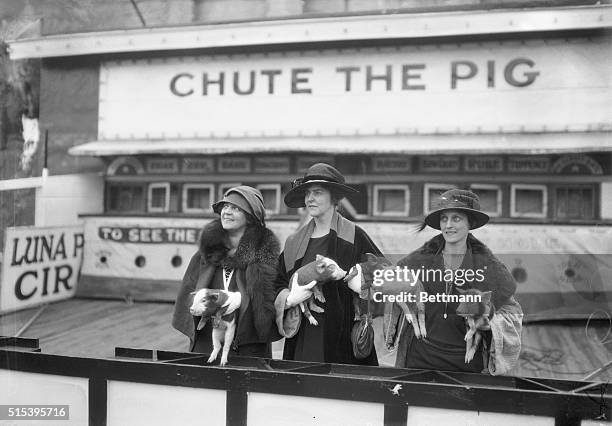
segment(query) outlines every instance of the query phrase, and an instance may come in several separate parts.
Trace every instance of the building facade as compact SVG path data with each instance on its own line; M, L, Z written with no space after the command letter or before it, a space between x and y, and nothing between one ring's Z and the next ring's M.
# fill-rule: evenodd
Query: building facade
M48 35L11 42L13 58L42 57L40 127L49 129L49 186L41 191L37 214L51 223L64 220L68 208L84 222L86 244L79 293L93 296L123 295L136 298L171 300L192 252L200 227L214 216L210 206L228 188L240 183L257 187L264 193L270 226L283 239L296 228L301 213L284 205L281 198L310 164L323 161L336 165L360 194L343 202L343 211L362 225L389 256L398 256L414 249L433 233L414 234L413 228L432 208L436 195L451 187L470 188L481 196L483 210L492 217L491 224L475 233L500 254L517 279L524 301L540 299L538 308L557 308L561 302L543 302L551 292L564 294L561 305L579 304L610 291L605 284L612 276L610 236L612 219L612 6L577 3L516 3L432 5L427 11L398 5L393 9L334 10L341 2L267 2L260 18L223 23L228 2L198 2L193 13L208 22L192 25Z

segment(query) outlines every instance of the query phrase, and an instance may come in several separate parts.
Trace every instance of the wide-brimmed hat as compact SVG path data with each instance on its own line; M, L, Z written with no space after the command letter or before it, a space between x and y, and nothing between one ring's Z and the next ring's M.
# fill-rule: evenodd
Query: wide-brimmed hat
M428 214L425 219L425 223L429 226L435 229L440 229L440 216L443 211L451 209L463 211L471 217L470 229L476 229L486 224L489 220L489 216L481 211L480 202L479 197L471 191L458 189L451 189L441 194L437 201L436 210Z
M213 204L212 207L214 212L220 214L224 204L226 203L230 203L240 208L253 217L259 224L264 225L265 223L265 210L263 196L259 190L249 186L243 185L228 189L225 193L223 199Z
M315 183L327 188L342 196L358 193L355 189L345 184L345 178L337 169L330 165L325 163L316 163L308 168L303 178L296 179L292 184L292 189L284 196L284 201L287 206L293 208L305 207L305 191L308 186Z

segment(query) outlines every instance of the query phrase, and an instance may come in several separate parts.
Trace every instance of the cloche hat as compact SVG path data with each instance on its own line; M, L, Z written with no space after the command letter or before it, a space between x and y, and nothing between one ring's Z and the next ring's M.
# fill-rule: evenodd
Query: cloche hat
M424 220L427 225L435 229L440 229L440 216L443 211L451 209L463 211L471 217L471 224L470 229L476 229L486 224L489 220L489 216L481 211L480 202L479 197L474 193L468 190L456 189L451 189L441 194L437 201L436 210L428 214Z
M292 184L292 189L284 196L284 201L287 206L293 208L305 207L305 192L308 185L315 183L319 184L336 192L343 196L358 193L355 189L345 184L345 178L337 169L330 165L325 163L316 163L309 167L305 173L304 177L296 179Z
M228 189L225 193L223 199L213 204L212 207L214 212L220 214L224 204L226 203L230 203L240 208L250 215L261 225L265 225L265 209L263 200L263 196L259 190L249 186L243 185Z

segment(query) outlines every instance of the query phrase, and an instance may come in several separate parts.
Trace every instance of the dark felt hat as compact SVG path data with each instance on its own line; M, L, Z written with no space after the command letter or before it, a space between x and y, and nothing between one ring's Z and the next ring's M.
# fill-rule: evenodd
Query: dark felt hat
M471 219L471 224L470 229L476 229L486 224L489 220L489 216L481 211L480 202L479 197L471 191L458 189L451 189L440 195L437 201L436 210L428 214L425 219L425 223L429 226L435 229L440 229L440 216L443 211L452 209L462 211L469 215Z
M316 163L308 168L303 178L296 179L292 184L292 189L284 196L284 201L287 206L294 208L305 207L305 191L308 186L315 183L327 188L343 196L358 193L358 191L345 184L345 178L337 169L330 165L325 163Z

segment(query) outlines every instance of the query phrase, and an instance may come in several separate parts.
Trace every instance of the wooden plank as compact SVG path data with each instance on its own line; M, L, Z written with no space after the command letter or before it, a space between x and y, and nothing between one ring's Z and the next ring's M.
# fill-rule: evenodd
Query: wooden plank
M89 405L89 426L106 426L107 422L107 380L103 378L94 377L89 379L89 393L88 391L89 399L88 403Z
M518 367L513 370L512 375L553 378L577 380L583 378L612 360L612 343L606 335L608 331L609 325L607 321L591 321L587 330L585 320L579 321L561 321L525 324L523 328L522 339L523 345ZM610 370L604 370L599 374L591 379L605 381L612 379L612 374Z
M227 393L226 398L227 398L226 407L226 426L247 426L248 400L247 392L243 389L230 388Z
M37 307L33 307L31 308L19 311L7 313L0 315L0 335L7 336L15 336L18 332L37 312L39 308Z
M9 349L15 350L20 348L28 350L37 349L39 348L39 344L38 339L24 338L14 337L10 337L0 337L0 347L5 347Z
M130 347L153 348L163 350L188 351L188 339L171 327L173 305L165 303L137 303L129 304L119 301L75 299L49 304L42 316L24 333L23 337L38 337L42 352L67 355L99 357L114 357L114 347Z
M387 426L406 425L408 412L407 411L408 407L406 405L384 404L384 425Z
M101 277L89 275L82 275L79 281L76 296L81 297L101 298L149 302L174 302L180 286L180 282L172 280L156 280L154 281L146 279L111 277Z

